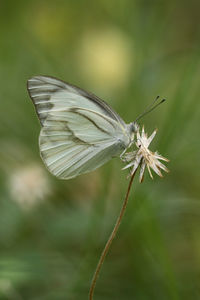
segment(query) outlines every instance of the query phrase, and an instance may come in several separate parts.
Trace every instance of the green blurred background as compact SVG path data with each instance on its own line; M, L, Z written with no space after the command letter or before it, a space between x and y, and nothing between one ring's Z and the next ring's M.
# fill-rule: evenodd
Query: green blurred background
M90 282L99 256L116 219L127 187L126 171L120 171L123 166L119 159L114 159L96 171L68 181L61 181L49 174L39 156L38 141L40 126L26 90L26 80L35 75L49 75L57 77L91 91L107 101L127 123L134 120L158 94L169 100L141 121L149 135L157 126L158 133L151 147L170 159L168 166L171 172L162 179L155 177L153 182L147 174L142 185L135 179L127 211L117 236L107 257L98 281L95 293L95 300L114 299L136 300L151 299L200 299L200 179L199 175L200 159L199 119L200 115L200 2L195 0L185 1L172 0L162 1L124 0L68 1L0 1L0 231L0 299L12 300L33 299L41 300L87 299Z

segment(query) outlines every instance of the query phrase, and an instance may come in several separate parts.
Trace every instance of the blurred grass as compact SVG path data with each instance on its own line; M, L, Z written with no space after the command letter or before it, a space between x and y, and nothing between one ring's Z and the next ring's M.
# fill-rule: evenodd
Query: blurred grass
M200 146L199 131L200 107L199 103L200 89L199 81L200 65L199 11L200 5L198 1L141 1L137 0L99 1L29 1L21 0L17 2L0 1L0 136L1 140L0 155L0 299L87 299L88 289L97 260L114 223L127 186L126 173L121 171L122 163L116 159L94 172L69 181L59 181L47 172L39 156L38 144L39 126L33 107L26 90L26 82L29 77L39 74L55 76L91 91L103 98L129 123L159 94L168 101L141 121L149 134L156 126L158 130L157 138L152 147L170 159L169 167L171 172L162 180L156 177L152 183L147 174L142 186L135 181L132 194L124 220L105 263L96 288L95 299L200 299L200 254L199 153Z

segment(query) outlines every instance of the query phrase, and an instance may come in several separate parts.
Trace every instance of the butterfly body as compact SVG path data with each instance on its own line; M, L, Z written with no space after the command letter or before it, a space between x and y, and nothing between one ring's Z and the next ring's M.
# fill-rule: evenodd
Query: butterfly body
M121 118L110 106L98 97L79 88L59 80L55 78L43 76L37 76L28 80L28 87L29 94L34 104L42 127L40 132L39 143L41 156L44 162L51 173L60 178L67 179L75 177L79 175L96 169L105 163L113 157L118 155L129 147L133 142L137 124L133 123L127 125Z

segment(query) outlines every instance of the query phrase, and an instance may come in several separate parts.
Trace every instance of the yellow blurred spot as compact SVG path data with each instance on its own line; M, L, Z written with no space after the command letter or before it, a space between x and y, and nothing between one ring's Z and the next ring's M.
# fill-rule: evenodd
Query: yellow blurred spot
M39 7L37 6L32 10L33 18L31 15L31 22L29 21L30 26L33 33L38 37L41 42L50 46L56 46L65 42L70 33L69 32L70 28L69 24L71 21L70 15L68 14L69 10L65 9L58 5L43 5L40 3Z
M132 68L133 64L132 60L133 58L133 53L131 45L129 39L122 32L112 29L102 31L93 31L89 32L82 38L80 46L78 50L78 60L81 71L93 83L98 85L103 83L104 87L111 89L122 87L129 81L130 72Z

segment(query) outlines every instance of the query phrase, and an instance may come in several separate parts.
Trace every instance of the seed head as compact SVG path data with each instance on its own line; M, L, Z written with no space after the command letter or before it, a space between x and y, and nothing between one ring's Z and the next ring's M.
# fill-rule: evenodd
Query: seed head
M165 172L169 172L165 165L160 162L160 160L162 160L168 162L170 161L156 152L151 152L148 148L149 146L156 134L157 130L154 130L154 131L149 138L146 133L144 131L144 126L142 129L141 135L138 129L135 145L136 145L137 149L137 150L125 154L122 158L123 161L128 162L129 162L128 165L123 168L124 169L131 168L130 175L132 176L137 170L140 166L140 172L139 179L141 183L143 181L145 168L147 167L149 173L152 179L153 179L153 174L152 176L151 168L158 176L163 177L161 170L164 170Z

